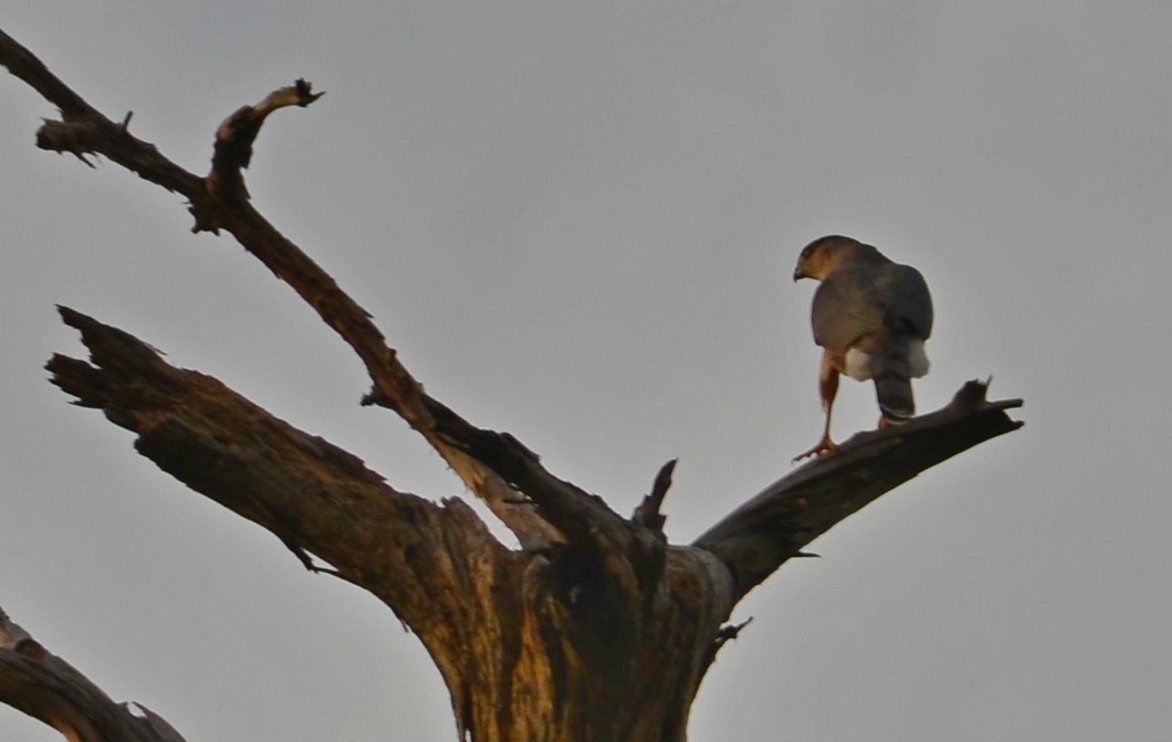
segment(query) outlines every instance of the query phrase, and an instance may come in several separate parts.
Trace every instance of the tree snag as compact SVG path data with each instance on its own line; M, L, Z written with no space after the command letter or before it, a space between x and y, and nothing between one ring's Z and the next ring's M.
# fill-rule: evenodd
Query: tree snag
M43 123L36 144L49 151L108 158L143 178L187 198L196 231L227 232L299 295L362 359L373 386L362 402L392 409L430 444L476 496L517 536L521 549L506 548L459 497L436 502L397 490L355 456L268 413L211 376L169 365L148 343L75 310L60 308L63 321L80 332L89 360L56 355L47 363L53 382L83 406L101 409L111 422L135 433L135 450L189 487L275 534L309 569L328 572L375 594L420 638L440 670L451 695L459 738L481 742L618 740L683 741L692 700L718 649L748 624L723 625L740 599L813 539L876 498L938 462L1022 425L1005 415L1022 401L986 402L986 385L970 381L947 407L899 427L855 436L837 452L796 469L741 505L689 546L666 543L662 510L675 462L666 464L631 519L618 515L603 499L549 473L536 453L508 433L477 427L422 389L363 309L319 266L252 207L242 175L264 118L283 107L310 105L321 96L302 80L234 113L217 129L211 173L203 178L181 168L129 132L129 116L117 124L90 106L14 40L0 32L0 63L59 108L62 120ZM0 699L56 726L72 739L178 739L178 735L131 737L105 731L102 702L74 702L65 690L42 696L46 676L64 688L81 687L76 671L14 633L5 620L0 626Z

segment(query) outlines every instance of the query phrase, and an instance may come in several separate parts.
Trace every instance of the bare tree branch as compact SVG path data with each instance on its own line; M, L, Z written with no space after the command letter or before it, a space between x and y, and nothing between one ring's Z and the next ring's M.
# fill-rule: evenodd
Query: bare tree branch
M313 553L333 565L338 576L373 592L423 637L437 613L469 588L455 580L448 565L479 555L498 560L508 554L466 505L455 500L442 505L394 489L352 454L279 420L208 375L168 365L151 347L131 335L68 308L59 309L65 322L80 331L94 364L58 355L47 364L53 383L77 398L78 405L102 409L112 422L138 434L136 449L178 480L277 535L290 549ZM449 551L457 541L463 552Z
M210 179L197 177L164 158L154 146L132 137L125 127L103 116L48 71L36 56L0 31L0 63L63 110L63 122L45 122L37 145L57 151L104 156L146 179L188 197L196 222L195 231L224 229L295 291L345 340L362 360L381 398L428 441L472 492L478 495L527 548L541 548L564 539L534 508L516 506L517 491L489 466L468 453L473 447L452 439L454 435L476 435L478 429L458 418L449 421L446 436L440 436L430 412L436 405L398 359L367 312L338 286L332 277L260 215L249 202L242 181L237 188L230 185L247 159L261 121L272 111L288 105L306 105L317 97L304 81L274 92L256 107L244 107L221 125L217 133L217 157ZM564 495L565 491L534 462L529 465L531 487L543 481ZM536 500L547 499L542 491L528 491L524 494Z
M178 192L190 198L201 194L202 180L160 155L154 145L135 138L128 132L129 116L121 124L112 121L101 114L48 70L36 56L0 29L0 62L15 76L26 82L61 111L63 121L45 121L37 136L37 145L43 149L74 154L83 159L86 154L102 155L172 192Z
M842 444L836 453L819 457L767 487L696 539L693 545L713 552L730 568L736 582L736 601L790 558L804 555L801 548L876 498L928 468L979 443L1021 427L1024 423L1010 419L1004 410L1022 406L1021 399L986 402L987 384L971 380L956 394L950 404L940 410L886 430L861 433Z
M631 519L633 523L652 529L662 535L666 517L660 513L663 501L672 482L672 477L678 459L671 459L662 466L654 480L651 491L641 502L634 512Z
M0 61L13 75L27 83L43 97L58 107L65 118L70 119L89 116L97 113L85 101L54 75L47 68L34 54L0 29Z
M273 91L255 106L245 106L239 109L223 122L217 132L211 171L207 179L208 190L219 200L225 202L248 198L240 170L250 165L253 149L253 144L265 119L273 112L284 107L294 106L305 107L323 96L325 92L313 93L311 83L299 78L294 85Z
M136 714L129 704L115 702L66 661L49 652L0 609L0 701L44 722L58 730L71 742L183 742L181 735L157 714L136 703L142 714Z
M719 651L727 642L739 638L740 632L748 626L754 620L751 616L739 624L731 624L723 626L718 632L711 649L712 659L713 661L716 655Z
M138 433L137 450L185 484L273 532L293 551L314 553L335 567L339 576L375 592L417 631L431 620L436 607L421 594L443 594L449 589L435 570L421 570L421 561L464 560L466 555L440 552L453 536L444 534L448 512L423 499L394 491L350 453L287 425L207 375L170 366L153 348L135 337L68 308L59 309L66 323L80 330L93 364L57 355L47 365L54 383L77 398L80 405L101 408L112 422ZM505 481L523 491L541 494L536 504L550 521L571 537L566 547L605 567L608 576L629 600L650 590L661 574L665 548L643 529L632 528L598 498L551 476L536 464L536 457L506 435L475 429L442 406L431 401L440 435L456 435L474 456L499 472ZM490 551L494 559L503 558L503 548L472 515L485 542L473 551ZM369 573L372 552L381 553L385 580Z

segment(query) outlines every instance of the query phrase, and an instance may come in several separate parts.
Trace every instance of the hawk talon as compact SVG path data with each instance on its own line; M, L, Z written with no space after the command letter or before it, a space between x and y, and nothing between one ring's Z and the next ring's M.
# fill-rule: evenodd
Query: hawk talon
M838 445L833 442L829 437L825 437L810 449L793 458L791 463L796 464L801 461L808 458L816 458L820 456L836 453L838 449Z

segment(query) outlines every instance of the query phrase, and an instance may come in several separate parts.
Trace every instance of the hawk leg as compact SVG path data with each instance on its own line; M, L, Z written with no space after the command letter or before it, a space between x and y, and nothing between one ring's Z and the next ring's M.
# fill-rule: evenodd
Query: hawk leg
M823 355L819 378L819 389L823 408L826 414L822 437L816 445L792 460L796 462L806 458L836 451L837 446L830 437L830 426L832 407L838 389L841 360L830 351L826 350Z

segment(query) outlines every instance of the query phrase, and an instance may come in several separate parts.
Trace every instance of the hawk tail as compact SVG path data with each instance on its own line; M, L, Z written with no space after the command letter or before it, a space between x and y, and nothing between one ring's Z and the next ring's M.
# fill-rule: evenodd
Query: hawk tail
M915 409L912 387L906 361L888 359L873 377L875 384L878 404L884 418L892 424L902 424L914 417Z
M911 337L896 343L894 348L889 349L888 353L879 357L873 371L873 377L876 387L877 401L885 420L892 424L903 424L915 415L915 407L911 379L924 376L929 368L929 362L925 353L923 339Z

